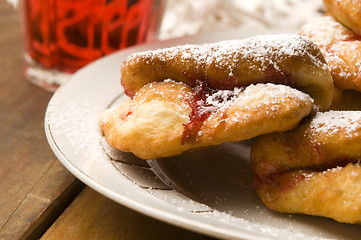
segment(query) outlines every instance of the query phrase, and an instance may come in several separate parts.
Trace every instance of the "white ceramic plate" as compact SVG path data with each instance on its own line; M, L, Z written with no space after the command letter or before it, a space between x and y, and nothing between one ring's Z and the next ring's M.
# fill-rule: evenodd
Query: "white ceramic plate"
M179 39L139 46L115 53L93 63L76 73L69 82L61 87L54 95L50 102L46 113L45 124L46 135L51 147L64 166L83 182L100 193L121 204L147 215L174 225L215 237L229 239L357 239L361 234L361 227L347 224L341 224L329 219L308 216L281 214L266 209L252 190L251 177L248 160L249 142L230 143L170 159L148 162L167 183L168 187L156 177L147 162L140 160L129 154L125 154L107 147L98 125L99 114L105 109L126 99L120 84L120 62L132 52L190 43L212 42L224 39L242 38L261 33L225 32ZM174 191L169 185L183 192Z

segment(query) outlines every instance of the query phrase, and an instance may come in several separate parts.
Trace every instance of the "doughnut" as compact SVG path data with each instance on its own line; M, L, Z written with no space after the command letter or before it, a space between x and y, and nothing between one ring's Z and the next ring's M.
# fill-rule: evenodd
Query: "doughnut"
M215 89L230 90L236 87L242 87L258 83L271 83L288 85L307 93L313 98L320 111L328 110L334 96L334 88L332 79L325 61L318 47L309 40L296 34L282 34L280 35L268 35L258 36L241 40L232 40L200 45L186 45L156 50L151 50L132 54L122 62L121 71L121 82L126 94L132 98L141 87L148 83L158 82L168 79L185 83L192 87L199 81L207 82L210 87Z
M256 192L267 207L273 210L286 213L300 213L331 218L340 222L361 224L361 170L359 162L361 158L361 111L329 111L324 113L318 112L313 118L303 121L297 128L284 132L267 134L256 139L252 147L250 160L254 178L254 187Z
M208 86L206 82L198 81L195 86L191 87L184 83L168 80L161 82L155 82L147 84L140 89L131 100L120 105L106 110L100 116L100 126L109 145L119 150L132 153L142 159L150 159L173 156L188 150L211 145L216 145L226 142L238 141L252 138L259 135L279 131L287 130L295 127L301 119L308 115L312 109L314 101L309 95L287 86L268 83L263 83L227 90L216 90Z
M303 36L309 37L320 49L329 67L332 77L334 81L335 87L342 89L352 89L361 92L361 36L360 36L351 30L345 27L330 16L324 16L311 21L302 26L299 33Z
M336 19L345 26L351 29L356 33L361 35L361 1L359 0L323 0L325 6L328 12L332 14L335 18Z

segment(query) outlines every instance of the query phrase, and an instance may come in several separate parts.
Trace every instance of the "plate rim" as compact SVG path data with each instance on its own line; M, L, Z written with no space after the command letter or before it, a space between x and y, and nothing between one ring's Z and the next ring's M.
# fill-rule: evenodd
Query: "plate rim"
M57 158L67 170L71 172L75 177L97 192L110 199L122 205L139 213L177 227L185 229L212 237L232 239L241 239L260 240L266 237L269 239L278 239L275 237L265 235L261 233L257 233L243 229L242 232L236 231L224 230L221 228L216 228L210 224L199 222L199 221L183 217L179 215L170 214L164 211L161 211L135 201L127 197L123 197L117 193L96 181L90 176L73 164L71 160L67 158L66 154L64 154L54 138L52 132L48 119L49 117L48 112L46 112L44 125L46 138L47 138L49 145ZM48 106L51 106L50 101ZM135 185L134 185L136 187L140 187Z
M151 207L119 194L108 188L102 184L96 181L90 176L76 166L71 161L62 150L57 141L53 136L51 126L49 122L49 110L62 95L63 91L69 87L69 83L76 80L82 73L87 71L100 62L113 58L117 55L125 55L139 50L143 50L148 47L157 48L164 44L168 45L171 44L177 45L192 42L195 38L204 39L214 39L214 36L227 34L231 36L238 36L243 38L248 37L241 33L233 31L215 32L199 35L178 38L148 43L135 46L122 50L116 52L99 59L81 69L76 73L54 93L48 104L45 114L44 127L47 140L52 150L61 163L76 177L84 183L99 193L116 202L133 210L145 215L172 225L195 232L214 237L232 239L251 239L255 240L267 238L270 239L280 239L276 236L265 235L264 233L251 231L243 228L242 232L230 229L223 229L220 227L216 227L208 223L200 222L196 220L187 218L182 215L177 215L157 209ZM277 33L290 33L289 29L281 31L272 29L271 30L260 29L260 31L254 31L248 35L253 36L260 34L266 34L273 33L273 30ZM122 87L118 94L124 94Z

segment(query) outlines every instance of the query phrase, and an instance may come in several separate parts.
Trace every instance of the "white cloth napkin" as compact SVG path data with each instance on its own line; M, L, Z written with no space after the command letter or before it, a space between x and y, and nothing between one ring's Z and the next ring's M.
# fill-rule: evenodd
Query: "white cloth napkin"
M169 38L221 30L228 29L240 29L245 30L275 27L280 29L285 28L289 29L293 28L297 28L314 17L320 16L324 11L322 0L229 0L167 0L167 5L165 11L163 20L160 31L160 39L165 39Z
M12 5L16 8L18 3L18 0L4 0L7 2Z

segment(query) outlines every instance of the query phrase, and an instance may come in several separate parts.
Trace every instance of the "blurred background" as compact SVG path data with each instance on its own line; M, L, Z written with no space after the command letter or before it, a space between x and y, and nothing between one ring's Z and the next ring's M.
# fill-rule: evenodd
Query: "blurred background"
M296 29L304 23L313 18L324 14L324 7L321 0L222 0L167 0L159 37L161 39L165 39L187 35L230 29L250 30L256 28L270 28L274 27L279 28Z
M255 28L268 28L272 27L283 28L297 28L304 23L313 18L321 15L325 12L322 0L222 0L165 0L165 9L159 35L159 39L165 39L214 31L229 29L240 29L245 30ZM5 0L16 7L18 0Z

